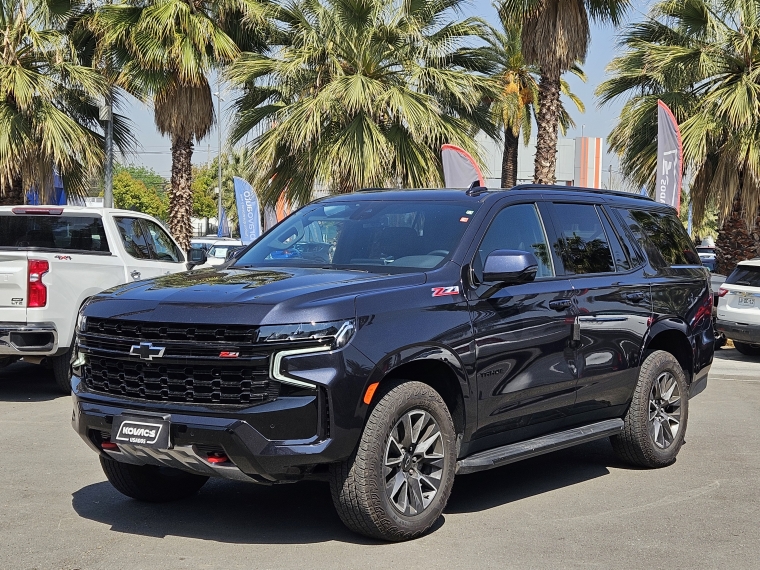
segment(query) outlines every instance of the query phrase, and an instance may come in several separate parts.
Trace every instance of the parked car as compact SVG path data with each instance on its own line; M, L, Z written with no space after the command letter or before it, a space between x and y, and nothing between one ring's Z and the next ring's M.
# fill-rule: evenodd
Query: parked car
M703 265L708 268L711 272L715 271L717 264L715 250L715 244L713 238L708 236L707 238L704 238L696 248Z
M719 349L726 345L726 336L718 329L717 324L718 306L721 293L721 287L726 280L726 276L720 274L712 273L710 277L711 288L713 296L713 307L712 312L716 343L715 345L715 349Z
M121 494L156 503L191 496L212 476L273 485L307 479L329 479L334 504L343 522L356 532L389 541L417 538L435 523L447 503L455 477L608 436L619 458L633 465L652 468L673 464L684 440L690 399L705 388L714 348L709 277L674 210L644 197L601 191L529 185L508 190L370 191L321 199L292 214L225 267L115 288L93 298L81 311L73 387L73 427L98 456L108 480Z
M733 341L735 348L743 355L760 356L760 257L752 260L740 262L732 273L727 278L719 290L719 298L716 327L720 332Z
M204 237L197 237L191 239L191 249L202 249L207 252L214 244L221 243L227 241L232 241L232 238L226 238L215 236L206 236Z
M223 241L218 241L211 245L211 246L206 253L205 260L201 263L195 266L196 269L202 269L222 265L228 258L228 254L243 246L241 240L225 240Z
M77 312L86 300L103 290L122 284L188 270L185 258L179 247L158 221L147 215L130 211L63 206L48 207L0 206L0 361L4 366L22 357L27 362L49 364L52 368L56 382L66 393L70 392L70 364Z

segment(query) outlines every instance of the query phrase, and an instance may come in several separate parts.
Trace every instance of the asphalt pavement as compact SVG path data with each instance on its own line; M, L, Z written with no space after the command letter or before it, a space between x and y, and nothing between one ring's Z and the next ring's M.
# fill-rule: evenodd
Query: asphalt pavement
M122 496L108 484L95 456L70 427L71 400L56 393L51 375L41 368L20 363L0 372L0 568L78 569L382 568L387 569L430 568L732 568L760 568L760 358L749 358L725 348L717 352L706 391L691 401L686 440L675 465L659 470L632 469L617 461L607 439L489 471L457 478L447 509L436 527L423 538L404 544L385 544L365 539L346 530L333 510L326 483L304 483L271 487L221 480L210 481L196 497L167 505L142 504Z

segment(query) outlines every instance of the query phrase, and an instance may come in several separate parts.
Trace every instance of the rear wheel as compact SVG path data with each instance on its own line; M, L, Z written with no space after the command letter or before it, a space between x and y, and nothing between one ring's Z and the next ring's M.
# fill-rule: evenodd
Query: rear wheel
M69 395L71 392L71 362L73 347L71 347L62 355L50 358L53 373L56 384L62 393Z
M455 431L448 409L441 397L432 387L419 382L404 382L388 391L380 400L370 415L355 454L344 462L333 466L331 474L331 489L333 501L341 519L351 530L370 537L394 541L409 540L422 535L438 520L449 497L454 477L455 462Z
M102 468L108 480L120 493L137 500L148 502L168 502L185 498L195 495L206 482L208 477L194 474L172 468L149 465L142 466L118 462L112 459L100 456L100 460Z
M760 356L760 345L758 344L753 345L749 343L734 341L734 346L741 354L749 356Z
M669 465L674 461L684 441L688 415L688 388L682 367L672 354L662 351L653 351L647 356L642 365L630 407L624 419L624 429L620 434L611 438L614 451L621 460L634 465L653 468Z

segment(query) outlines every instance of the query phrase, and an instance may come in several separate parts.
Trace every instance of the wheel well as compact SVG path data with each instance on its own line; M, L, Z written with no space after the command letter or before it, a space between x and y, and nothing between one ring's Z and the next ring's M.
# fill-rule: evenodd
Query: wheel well
M691 383L692 377L692 362L693 360L692 349L686 335L679 331L673 330L667 330L659 333L649 342L646 348L648 350L660 350L671 353L677 360L681 366L688 382Z
M447 364L436 360L418 360L401 365L391 371L381 382L380 387L392 380L402 379L419 381L429 385L439 393L446 404L452 418L456 433L463 434L465 426L465 412L464 401L459 382L455 373Z

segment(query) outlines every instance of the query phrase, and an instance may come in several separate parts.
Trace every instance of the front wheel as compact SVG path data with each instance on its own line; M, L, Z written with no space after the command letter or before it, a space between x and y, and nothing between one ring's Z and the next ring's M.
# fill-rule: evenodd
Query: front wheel
M418 382L403 382L386 393L372 411L363 432L357 451L348 460L333 466L331 473L331 491L334 504L342 521L353 531L374 538L393 541L409 540L422 535L438 520L448 500L453 482L455 469L455 431L448 408L438 393L428 385Z
M149 465L136 465L120 462L101 456L100 460L102 468L109 482L121 493L136 500L156 503L174 501L195 495L206 482L208 477L194 474L172 468Z
M760 356L760 344L756 344L754 345L749 343L734 341L734 346L738 352L744 355L749 356Z
M653 351L645 359L641 367L639 377L629 409L624 419L624 428L620 434L611 438L614 451L620 459L633 465L652 468L662 467L673 463L684 441L688 415L688 388L683 371L679 363L673 355L664 351Z

